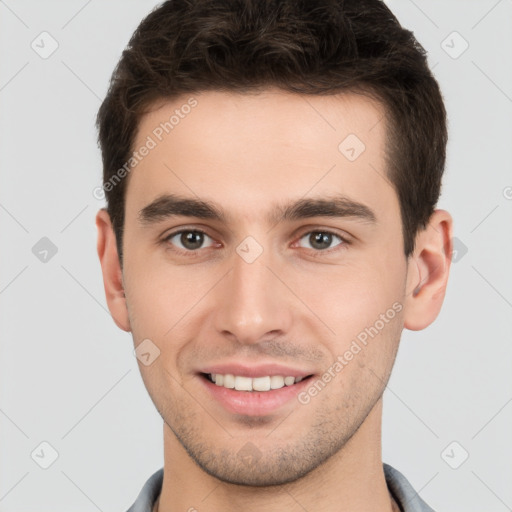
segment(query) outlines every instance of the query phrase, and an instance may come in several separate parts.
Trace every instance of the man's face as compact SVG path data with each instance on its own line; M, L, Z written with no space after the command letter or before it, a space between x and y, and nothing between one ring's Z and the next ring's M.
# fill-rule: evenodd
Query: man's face
M384 154L386 126L381 106L358 95L301 96L270 89L258 96L208 91L194 96L198 105L181 110L188 96L165 104L142 118L133 149L141 148L151 138L157 143L130 174L126 194L123 276L130 326L136 346L148 338L161 352L150 366L139 365L146 386L167 427L204 471L226 481L256 485L278 484L302 477L341 449L378 407L394 361L403 325L401 306L407 294L407 261L404 255L398 195L387 180ZM309 376L300 383L269 391L237 391L212 384L204 374L216 372L255 377L282 376ZM167 195L209 202L225 217L165 216L168 204L148 206ZM279 213L297 200L330 199L345 197L345 211L336 216L303 207L280 219ZM183 116L168 134L158 129L178 108ZM321 381L330 368L331 379ZM238 379L238 387L252 381ZM257 381L265 387L268 378Z

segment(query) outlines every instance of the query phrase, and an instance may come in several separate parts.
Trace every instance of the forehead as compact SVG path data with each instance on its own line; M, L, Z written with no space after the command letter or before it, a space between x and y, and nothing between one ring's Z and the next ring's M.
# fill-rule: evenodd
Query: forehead
M295 198L343 193L360 201L385 206L384 202L395 200L394 191L386 177L385 148L386 126L383 107L376 101L354 93L324 96L302 95L269 89L258 93L243 93L211 91L188 95L155 104L153 110L141 118L133 149L137 151L144 146L152 146L131 170L126 202L140 208L164 193L173 193L212 200L247 217L249 211L262 211L262 197L269 205L285 197Z

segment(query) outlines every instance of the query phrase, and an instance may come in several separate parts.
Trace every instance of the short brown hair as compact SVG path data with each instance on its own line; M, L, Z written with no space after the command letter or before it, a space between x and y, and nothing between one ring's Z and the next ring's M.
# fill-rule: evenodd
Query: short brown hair
M295 93L320 95L353 92L365 94L381 102L386 112L387 138L387 177L395 188L400 203L405 256L412 254L417 231L425 228L439 198L445 162L447 138L446 113L440 89L427 64L426 51L416 40L412 32L404 29L382 0L169 0L158 6L144 18L132 36L113 73L108 92L97 114L98 141L102 151L104 188L106 193L107 209L112 221L121 262L126 180L121 180L115 186L105 187L114 174L128 162L141 116L159 99L171 99L183 94L211 90L247 92L273 86Z

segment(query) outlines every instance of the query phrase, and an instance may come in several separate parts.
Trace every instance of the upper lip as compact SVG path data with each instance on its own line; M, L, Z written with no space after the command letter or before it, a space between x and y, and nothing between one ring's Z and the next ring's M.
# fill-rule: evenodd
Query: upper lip
M200 373L213 374L231 374L237 376L243 376L253 378L267 376L282 376L305 377L313 374L313 372L276 363L258 364L230 363L220 363L201 368Z

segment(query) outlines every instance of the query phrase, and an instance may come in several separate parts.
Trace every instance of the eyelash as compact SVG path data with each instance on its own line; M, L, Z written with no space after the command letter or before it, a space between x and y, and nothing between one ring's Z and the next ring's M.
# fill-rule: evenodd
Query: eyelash
M299 241L307 235L311 235L313 233L329 234L340 239L341 243L332 248L321 250L309 249L314 252L311 255L315 257L346 249L346 246L351 244L350 240L333 231L322 229L317 229L315 230L311 230L304 233L299 237ZM200 229L183 229L170 233L161 241L171 247L170 239L174 238L174 237L183 233L200 233L209 238L212 238L204 231ZM173 246L171 250L180 256L195 257L199 256L199 253L204 249L188 250L179 249Z

